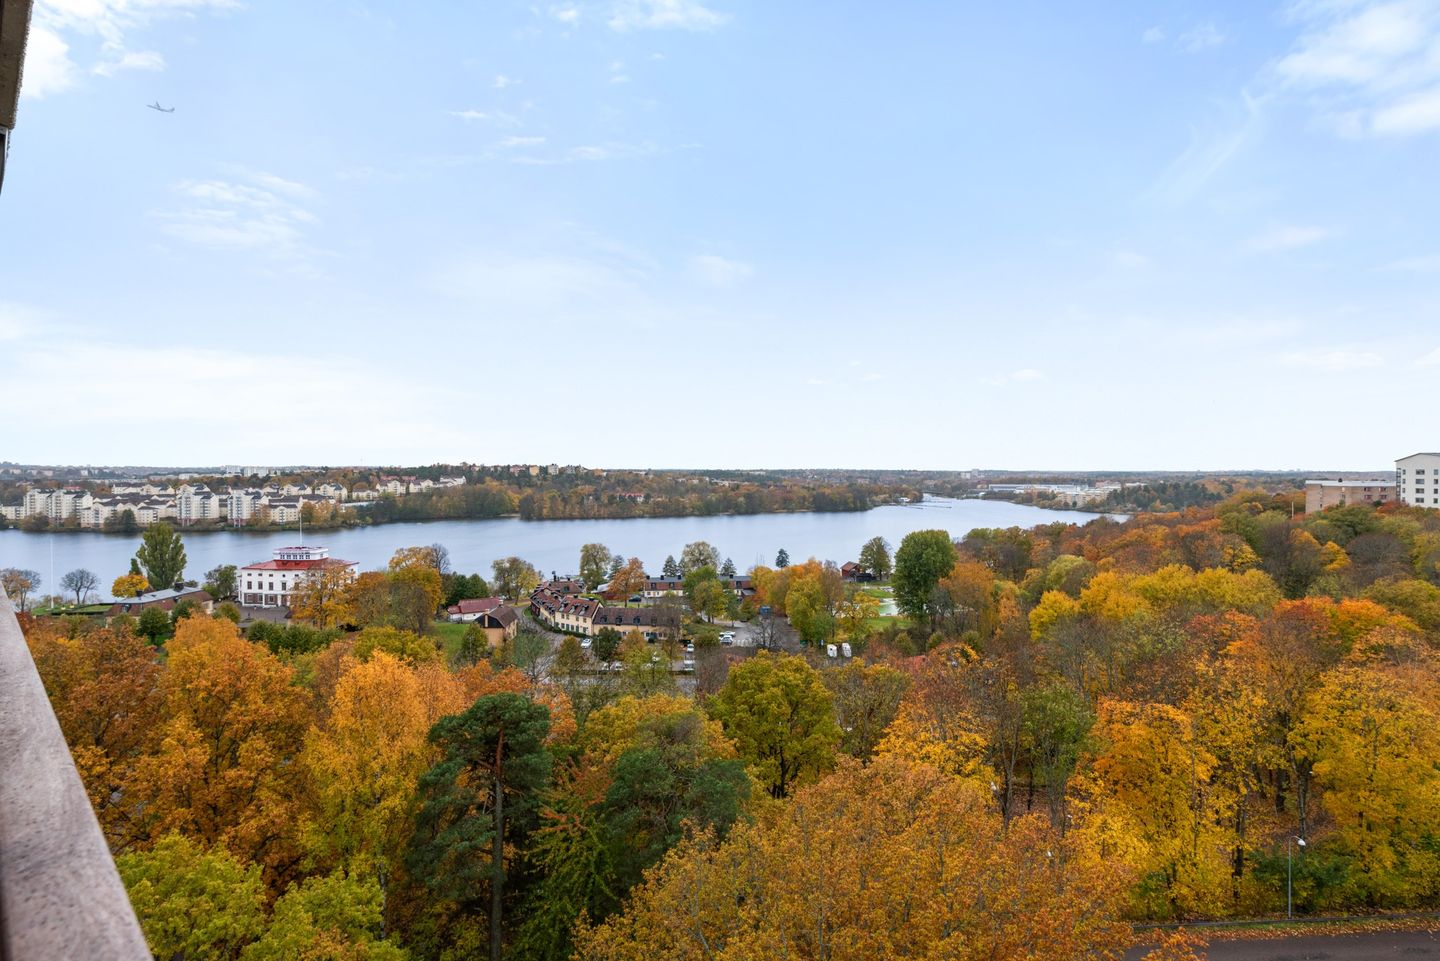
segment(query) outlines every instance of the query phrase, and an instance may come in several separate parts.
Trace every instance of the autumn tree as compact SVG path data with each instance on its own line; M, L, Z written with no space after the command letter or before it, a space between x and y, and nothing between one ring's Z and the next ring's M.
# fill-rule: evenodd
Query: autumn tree
M30 594L38 591L42 583L40 575L32 570L11 567L0 570L0 587L22 613L26 611Z
M755 657L732 668L725 683L714 699L713 712L746 760L750 762L758 780L776 798L785 798L795 786L813 781L832 766L841 734L833 713L833 697L813 668L800 658L761 652Z
M623 567L612 575L609 584L609 596L618 599L627 598L644 590L647 580L646 574L643 563L639 558L631 558Z
M366 571L357 575L346 588L344 600L346 622L359 627L378 626L390 622L390 580L386 573L378 571Z
M518 557L511 556L492 562L492 585L497 594L508 599L515 600L529 596L538 586L541 580L539 573L532 565Z
M239 957L241 951L265 930L265 892L258 866L249 866L223 847L208 848L181 834L170 834L162 838L149 850L118 855L115 863L154 957L223 961Z
M420 778L419 789L423 799L407 863L412 874L437 895L469 908L478 907L479 892L489 890L490 959L501 961L506 870L504 853L508 841L514 848L531 828L538 792L550 778L551 756L545 744L551 723L548 709L519 694L496 694L479 698L465 713L440 719L429 735L441 753L441 760Z
M222 844L243 858L262 864L270 881L282 881L297 868L300 857L297 808L303 796L296 756L300 753L306 721L304 695L293 683L293 671L262 647L240 637L235 625L224 619L197 617L182 620L167 645L167 660L158 685L168 719L159 729L159 749L140 761L126 799L144 836L155 837L177 830L206 845Z
M182 577L187 560L183 543L178 533L167 523L159 522L149 526L142 536L142 542L135 557L149 584L157 590L171 589Z
M728 606L729 596L728 592L718 579L715 568L704 566L690 571L684 576L683 585L684 596L691 611L696 617L704 617L712 621L716 616L723 615Z
M127 598L136 597L148 591L150 586L143 575L127 573L115 579L111 587L111 594L117 598Z
M863 762L872 758L885 731L897 715L901 701L909 685L909 679L904 673L884 665L866 665L858 660L852 660L843 667L826 669L820 676L832 695L836 720L842 732L839 749Z
M350 593L352 576L348 568L336 565L318 568L312 571L299 581L292 593L291 616L323 628L338 627L347 623L351 614Z
M383 890L375 879L351 877L338 872L327 876L313 877L293 885L275 903L271 920L264 933L241 953L240 961L290 961L294 959L343 959L347 961L408 961L409 953L384 937Z

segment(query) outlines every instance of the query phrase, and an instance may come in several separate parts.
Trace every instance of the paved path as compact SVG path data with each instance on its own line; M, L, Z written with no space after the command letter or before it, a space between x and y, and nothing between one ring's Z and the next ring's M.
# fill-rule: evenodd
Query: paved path
M1440 959L1440 935L1424 932L1376 932L1360 934L1325 936L1309 936L1269 940L1237 940L1212 942L1207 950L1208 961L1366 961L1390 959ZM1126 954L1126 961L1143 958L1147 949L1136 949Z

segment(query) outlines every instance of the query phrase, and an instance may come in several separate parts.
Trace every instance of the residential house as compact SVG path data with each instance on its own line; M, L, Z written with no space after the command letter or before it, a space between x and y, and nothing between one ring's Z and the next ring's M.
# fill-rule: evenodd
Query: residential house
M1393 501L1396 497L1397 482L1390 478L1353 479L1337 478L1333 480L1306 480L1305 485L1306 504L1305 509L1307 513L1317 513L1330 507L1354 504L1367 504L1375 506Z
M273 551L271 560L247 565L238 569L237 580L241 602L246 606L268 608L291 608L294 593L309 578L322 571L340 569L347 578L353 579L358 563L330 557L328 548L297 546L280 548Z

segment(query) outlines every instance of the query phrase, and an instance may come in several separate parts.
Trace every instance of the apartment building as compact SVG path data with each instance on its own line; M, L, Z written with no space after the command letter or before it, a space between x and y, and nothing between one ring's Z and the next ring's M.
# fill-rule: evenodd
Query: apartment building
M1316 513L1330 507L1363 504L1375 506L1396 500L1397 485L1394 480L1387 478L1354 479L1336 478L1337 479L1309 480L1305 481L1306 513Z
M1421 452L1398 459L1395 463L1395 485L1398 499L1406 505L1440 509L1440 452Z

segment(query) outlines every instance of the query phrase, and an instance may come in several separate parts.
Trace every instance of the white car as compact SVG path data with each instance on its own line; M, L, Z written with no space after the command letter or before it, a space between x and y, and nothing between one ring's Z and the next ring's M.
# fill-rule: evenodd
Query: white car
M589 650L592 646L592 639L587 637L582 640L580 645L582 649Z
M835 644L826 644L826 650L827 656L832 659L837 657L837 649Z
M695 669L695 661L687 658L682 663L682 672L687 673L693 673Z
M840 647L843 657L850 658L853 656L851 646L849 642L843 642Z

